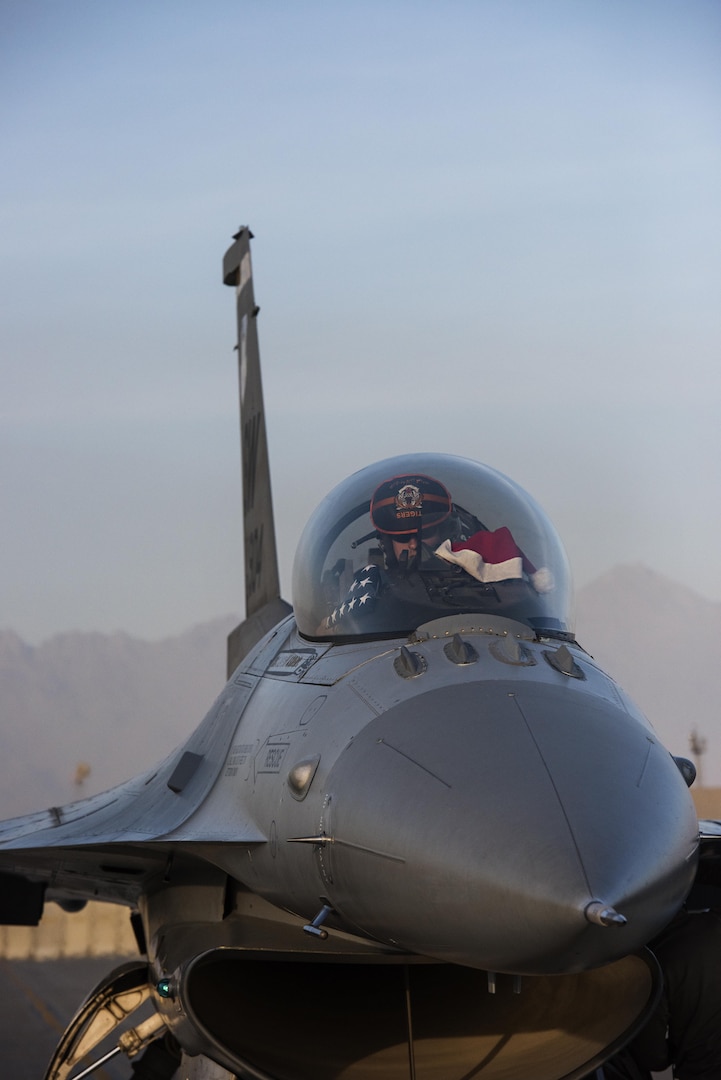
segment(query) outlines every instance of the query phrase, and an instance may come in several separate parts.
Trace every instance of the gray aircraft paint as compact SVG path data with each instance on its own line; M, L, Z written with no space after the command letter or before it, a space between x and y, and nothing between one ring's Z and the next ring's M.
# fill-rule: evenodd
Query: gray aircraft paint
M458 1080L472 1076L545 1080L581 1077L623 1044L653 1008L660 986L654 957L642 947L676 910L693 884L700 835L689 794L676 763L627 696L570 636L535 631L513 619L469 613L440 618L396 637L320 640L301 634L279 590L248 231L241 228L224 262L224 280L237 288L247 619L230 637L230 679L196 732L164 762L105 794L0 824L0 915L5 922L34 922L49 899L70 905L90 896L132 908L143 956L133 968L110 975L90 998L81 1020L92 1025L82 1048L89 1049L108 1002L151 1001L153 1022L173 1031L187 1055L200 1055L206 1069L258 1080ZM81 1019L68 1030L47 1073L48 1080L70 1079L80 1059ZM702 837L709 851L718 840L709 826Z

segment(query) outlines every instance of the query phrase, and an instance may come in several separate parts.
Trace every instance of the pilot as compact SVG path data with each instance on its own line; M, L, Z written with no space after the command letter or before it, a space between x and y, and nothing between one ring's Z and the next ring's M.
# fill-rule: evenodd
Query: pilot
M428 476L401 476L384 482L375 490L370 507L371 519L377 530L387 567L399 566L411 568L433 556L460 567L483 584L525 578L538 593L548 592L553 586L552 576L547 568L536 569L517 544L506 526L491 531L469 514L463 514L453 505L450 494L441 482Z
M418 569L431 568L435 558L454 565L485 585L504 581L526 579L539 594L554 587L550 573L545 567L537 570L519 548L507 526L490 531L473 515L455 505L447 488L438 479L422 474L403 474L382 482L375 490L370 501L370 516L374 531L370 536L376 536L383 555L383 567L371 563L355 573L346 596L324 621L320 631L341 631L352 622L366 618L375 609L377 600L393 578Z
M405 475L385 481L375 490L370 503L370 516L383 551L387 568L401 567L409 569L416 566L435 551L441 541L441 531L444 523L448 526L453 507L450 493L440 481L424 475Z
M443 484L431 477L419 474L408 474L389 479L377 487L370 501L370 515L374 531L369 535L377 539L383 554L383 568L371 562L356 572L343 602L325 619L322 630L339 631L352 622L366 619L375 608L378 598L389 578L417 569L424 561L431 559L442 538L442 532L450 530L453 506L450 494Z
M372 562L356 571L347 594L324 621L320 632L343 632L346 626L365 621L376 607L379 597L390 589L395 578L398 583L412 570L432 569L435 559L456 566L484 585L505 581L526 580L538 594L553 589L553 579L548 568L536 569L519 547L508 528L488 529L474 515L454 505L447 487L434 477L416 473L392 477L378 486L370 498L370 517L374 532L363 540L376 536L384 559L381 567Z

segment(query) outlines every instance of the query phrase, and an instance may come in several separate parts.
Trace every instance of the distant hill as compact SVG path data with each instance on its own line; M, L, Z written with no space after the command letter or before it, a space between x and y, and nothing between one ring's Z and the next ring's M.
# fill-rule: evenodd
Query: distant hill
M62 633L37 646L27 645L11 631L0 632L0 817L22 813L94 793L130 777L165 757L196 727L225 683L225 637L238 620L230 615L192 629L176 637L158 642L141 641L122 633ZM83 764L91 768L86 778L77 784L83 773Z
M694 728L707 740L707 750L702 760L703 783L708 786L721 784L721 714L719 684L719 649L721 645L721 604L709 601L681 584L675 583L641 565L626 565L614 568L577 593L577 639L627 691L651 721L663 741L674 754L690 757L689 737Z
M63 633L38 646L28 646L12 632L0 632L0 817L18 814L102 790L133 775L167 755L193 730L225 683L225 638L238 619L228 615L161 642L151 643L122 634ZM721 785L721 719L719 715L716 662L721 636L721 604L712 602L640 565L617 567L578 592L577 639L635 699L672 753L690 756L688 738L694 726L707 739L708 751L704 758L704 780L707 785ZM85 780L78 768L85 763L91 768Z

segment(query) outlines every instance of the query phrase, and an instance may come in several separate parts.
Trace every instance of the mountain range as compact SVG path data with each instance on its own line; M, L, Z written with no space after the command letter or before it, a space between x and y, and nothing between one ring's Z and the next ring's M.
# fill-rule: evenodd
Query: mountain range
M174 750L198 724L225 683L225 639L238 620L230 616L197 626L175 637L157 642L143 641L122 633L61 633L36 646L29 646L11 631L0 632L0 818L90 795L141 772Z
M64 632L37 646L28 645L9 629L0 633L0 818L66 802L104 789L142 771L174 750L198 723L224 685L226 636L239 619L229 615L160 642L143 641L124 634ZM701 780L708 785L721 785L721 722L713 679L721 633L721 606L641 565L622 565L602 575L577 593L577 639L630 694L651 721L671 753L691 757L689 740L694 729L707 748L701 759Z
M696 786L717 786L721 784L721 717L719 707L719 690L714 681L721 637L721 603L710 601L684 586L639 564L619 566L603 575L578 592L576 630L578 640L633 698L654 726L662 741L673 754L695 759L699 772ZM694 730L706 749L699 760L692 752L690 742Z

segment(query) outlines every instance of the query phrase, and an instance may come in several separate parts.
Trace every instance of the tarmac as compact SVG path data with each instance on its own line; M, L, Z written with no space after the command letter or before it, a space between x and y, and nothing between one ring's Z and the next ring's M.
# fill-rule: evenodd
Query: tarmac
M48 1064L65 1027L89 992L111 970L128 957L67 958L44 961L0 959L0 1075L11 1080L43 1080ZM116 1061L111 1061L93 1074L92 1080L127 1080L132 1074L132 1065L125 1056Z

